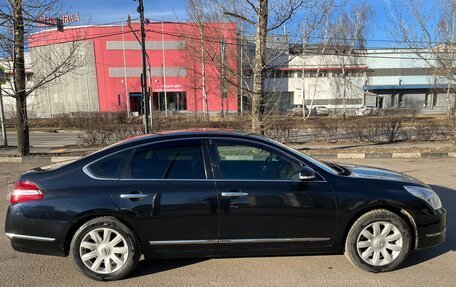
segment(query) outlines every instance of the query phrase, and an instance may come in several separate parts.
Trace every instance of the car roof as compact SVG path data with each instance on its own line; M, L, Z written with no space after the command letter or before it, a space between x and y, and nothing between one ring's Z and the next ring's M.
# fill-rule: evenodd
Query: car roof
M248 135L244 132L232 129L203 128L193 128L195 129L175 130L165 131L131 137L124 140L120 143L129 143L153 141L164 138L194 137L209 136L244 136Z

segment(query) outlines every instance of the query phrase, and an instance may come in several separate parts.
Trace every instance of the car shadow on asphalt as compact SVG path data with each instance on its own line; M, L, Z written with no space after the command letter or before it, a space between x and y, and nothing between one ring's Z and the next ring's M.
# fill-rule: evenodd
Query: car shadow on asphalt
M139 261L138 265L134 270L128 277L132 278L144 276L152 274L155 274L166 271L176 269L190 265L199 263L208 260L208 258L181 258L177 259L147 259Z
M446 225L447 223L446 239L444 243L436 247L421 250L411 253L408 258L404 266L404 268L419 264L437 257L449 252L456 250L456 190L445 187L434 185L430 185L433 190L437 192L442 202L443 206L447 212L447 218Z

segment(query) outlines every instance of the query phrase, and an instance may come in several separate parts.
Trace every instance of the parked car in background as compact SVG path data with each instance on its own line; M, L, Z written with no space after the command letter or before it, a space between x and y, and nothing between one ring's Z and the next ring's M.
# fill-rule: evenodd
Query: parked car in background
M311 111L311 115L320 116L327 116L329 115L329 111L327 107L325 106L314 106Z
M356 116L362 116L377 115L378 113L378 109L374 106L362 106L362 107L356 110L355 113Z
M303 116L303 105L297 104L295 105L293 105L292 108L288 109L287 114L289 116ZM305 115L308 115L309 111L306 105L305 107L304 105Z
M142 255L148 258L208 257L312 254L317 253L345 253L350 262L362 270L376 272L393 270L403 263L410 251L438 245L445 241L446 213L438 196L431 187L411 177L396 172L369 167L321 162L280 143L263 136L225 131L192 130L140 136L117 144L62 167L49 170L38 169L21 175L12 192L6 219L5 230L15 251L63 256L70 255L81 273L98 280L115 280L125 277L134 269Z

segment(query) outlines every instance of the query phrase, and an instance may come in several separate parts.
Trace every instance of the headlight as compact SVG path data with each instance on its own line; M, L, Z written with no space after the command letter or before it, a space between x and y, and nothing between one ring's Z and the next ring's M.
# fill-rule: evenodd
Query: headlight
M427 202L430 206L436 210L442 208L442 204L438 195L431 189L423 187L415 186L404 186L404 187L408 192L417 197Z

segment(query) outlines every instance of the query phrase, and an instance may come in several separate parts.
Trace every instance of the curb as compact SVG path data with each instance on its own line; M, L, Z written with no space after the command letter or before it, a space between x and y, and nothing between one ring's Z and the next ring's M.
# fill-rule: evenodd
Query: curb
M419 152L415 153L334 153L314 154L310 154L310 156L323 159L326 158L349 159L387 159L385 158L392 159L413 159L428 158L426 159L433 158L456 158L456 152L448 152L450 153L442 152L424 152L422 153Z
M447 153L443 152L425 152L421 153L416 153L334 153L314 154L310 154L310 156L323 159L375 159L415 159L424 158L428 159L431 158L456 158L456 152L451 152ZM81 156L53 156L25 157L3 156L0 155L0 163L33 163L48 164L59 163L76 160L82 158Z
M59 163L67 161L71 161L76 160L82 158L79 156L54 156L48 157L50 156L30 157L22 157L4 156L0 156L0 163L33 163L48 164Z

